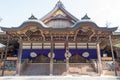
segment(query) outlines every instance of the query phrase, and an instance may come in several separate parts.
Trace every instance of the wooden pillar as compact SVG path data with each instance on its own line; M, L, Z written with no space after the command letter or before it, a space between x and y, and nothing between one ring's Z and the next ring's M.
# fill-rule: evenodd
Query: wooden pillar
M4 64L2 68L2 76L4 76L5 66L7 57L9 44L9 39L10 39L9 35L8 35L6 48L5 49L5 57L3 59Z
M66 57L66 66L67 74L69 74L69 57Z
M50 57L50 74L52 77L53 73L53 36L51 34L51 44Z
M98 62L98 72L100 76L102 73L102 63L101 59L100 46L98 41L97 46L97 50Z
M109 35L109 38L111 50L112 55L113 63L115 74L116 77L117 75L117 73L115 60L113 49L112 38L111 40L111 35Z
M118 48L116 48L115 52L116 50L116 54L118 60L119 53Z
M53 61L52 54L51 52L50 63L50 74L52 77L53 73Z
M70 55L68 45L68 34L66 37L66 51L65 55L66 59L66 71L68 75L69 73L69 61Z
M16 75L18 75L19 77L21 69L21 64L22 52L22 46L23 42L22 44L22 38L20 36L19 42L19 46L18 57L16 69Z
M65 56L66 58L66 71L68 75L69 73L69 59L71 56L71 52L70 54L69 50L66 50Z

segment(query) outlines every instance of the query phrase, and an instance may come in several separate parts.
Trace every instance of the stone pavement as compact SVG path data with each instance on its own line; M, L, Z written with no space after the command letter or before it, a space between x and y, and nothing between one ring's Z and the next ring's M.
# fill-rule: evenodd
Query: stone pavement
M6 76L4 77L0 77L0 80L120 80L120 76L116 76L118 77L114 76L28 76L30 77L26 76Z

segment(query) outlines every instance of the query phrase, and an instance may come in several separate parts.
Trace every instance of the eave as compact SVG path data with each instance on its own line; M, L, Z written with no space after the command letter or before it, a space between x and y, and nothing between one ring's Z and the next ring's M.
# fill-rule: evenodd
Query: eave
M106 27L100 27L95 23L92 21L79 21L75 23L72 27L73 29L77 29L84 26L85 27L86 26L90 26L96 29L96 30L109 31L113 32L117 30L119 28L117 27L110 28Z
M6 32L8 32L20 30L24 29L26 26L37 26L42 29L45 30L43 29L47 29L47 26L42 22L38 20L28 20L24 22L23 23L23 24L17 27L8 28L4 27L1 27L2 30Z
M95 23L91 22L80 22L73 25L73 27L59 28L54 28L46 26L45 24L40 21L34 21L30 20L32 21L29 20L27 21L26 21L21 25L19 27L15 27L9 28L1 27L2 30L6 32L8 32L20 30L24 29L26 26L38 26L40 29L45 30L60 30L58 31L65 30L75 30L81 27L86 26L90 26L96 29L96 30L109 31L113 32L117 30L118 27L109 28L107 27L98 27Z

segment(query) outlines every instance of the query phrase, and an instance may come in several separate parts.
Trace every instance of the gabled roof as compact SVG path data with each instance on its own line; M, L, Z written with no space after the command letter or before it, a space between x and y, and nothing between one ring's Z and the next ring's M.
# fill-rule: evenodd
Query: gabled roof
M75 22L79 20L78 19L68 12L65 8L61 1L58 1L56 5L53 9L52 11L51 11L46 15L42 18L41 17L41 21L44 21L53 15L56 11L60 10L65 13L68 17L75 21Z

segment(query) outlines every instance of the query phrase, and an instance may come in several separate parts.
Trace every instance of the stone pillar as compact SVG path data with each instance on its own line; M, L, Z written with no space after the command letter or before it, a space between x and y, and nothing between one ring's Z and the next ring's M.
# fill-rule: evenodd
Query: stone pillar
M19 47L18 56L16 69L16 75L18 75L19 77L21 69L21 64L22 52L22 46L23 42L22 44L22 38L20 36L19 43Z
M97 46L97 50L98 62L98 72L100 76L102 73L102 63L101 59L100 46L98 41Z

